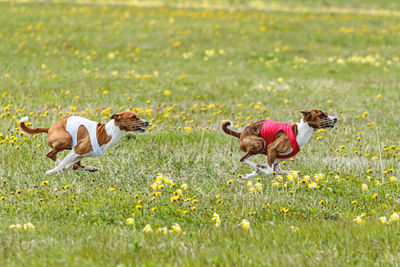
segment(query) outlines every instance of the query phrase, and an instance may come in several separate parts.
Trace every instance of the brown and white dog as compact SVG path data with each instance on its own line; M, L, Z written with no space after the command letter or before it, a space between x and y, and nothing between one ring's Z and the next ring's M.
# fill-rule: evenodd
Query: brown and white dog
M92 156L93 150L88 130L82 124L77 130L77 144L72 148L72 136L67 130L67 122L70 117L67 117L54 122L50 128L39 128L33 129L26 126L24 122L28 121L28 117L25 117L20 120L20 126L22 130L29 134L48 133L47 144L53 149L45 155L59 164L56 167L46 172L46 175L64 171L72 166L74 170L97 171L97 167L87 166L82 166L80 163L84 157ZM97 123L97 128L95 129L97 141L101 154L117 143L125 133L132 131L139 132L144 132L149 123L148 121L142 119L136 114L132 112L123 112L112 115L110 120L107 124ZM63 160L57 159L56 154L64 150L71 150Z
M232 130L232 123L226 120L221 123L221 127L225 134L231 135L240 139L240 149L247 154L239 160L249 165L255 169L252 173L241 176L242 179L249 179L253 178L261 173L270 174L284 174L298 171L282 171L279 165L284 160L276 157L292 154L292 145L287 134L283 131L276 132L275 136L271 137L272 142L266 146L265 138L260 135L265 121L259 121L248 126L240 133ZM330 116L324 111L318 109L306 110L299 111L304 115L299 122L291 126L291 129L300 150L307 141L308 141L316 129L329 128L333 128L337 122L337 118ZM267 155L268 159L267 164L257 164L247 159L255 154L262 154Z

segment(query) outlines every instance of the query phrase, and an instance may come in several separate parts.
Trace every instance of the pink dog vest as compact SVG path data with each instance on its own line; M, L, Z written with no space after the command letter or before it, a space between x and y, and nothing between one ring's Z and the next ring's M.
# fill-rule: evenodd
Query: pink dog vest
M275 135L278 131L284 131L289 138L292 147L292 151L290 154L286 155L277 155L276 158L283 159L285 159L290 158L296 155L300 150L292 129L292 125L286 123L278 122L270 120L266 120L263 125L261 131L261 135L264 139L266 143L265 148L264 148L266 153L267 151L267 146L272 143Z

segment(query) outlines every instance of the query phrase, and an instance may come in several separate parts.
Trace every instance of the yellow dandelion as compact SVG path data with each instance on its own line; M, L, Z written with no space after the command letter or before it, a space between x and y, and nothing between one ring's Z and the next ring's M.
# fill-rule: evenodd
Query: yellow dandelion
M395 212L394 213L390 215L390 217L391 221L395 222L399 220L399 214Z
M149 224L147 224L142 230L143 233L148 233L153 231L151 225Z
M284 213L288 213L289 211L289 209L285 207L279 210L281 211L279 212Z
M364 223L363 218L362 220L362 216L357 216L353 221L357 223L357 224L361 224Z
M173 232L177 233L181 233L182 231L182 230L179 224L177 223L176 223L170 227L172 228Z
M250 223L247 219L243 219L241 223L239 224L243 230L244 230L248 231L250 228Z
M361 185L363 191L368 191L368 185L364 184Z

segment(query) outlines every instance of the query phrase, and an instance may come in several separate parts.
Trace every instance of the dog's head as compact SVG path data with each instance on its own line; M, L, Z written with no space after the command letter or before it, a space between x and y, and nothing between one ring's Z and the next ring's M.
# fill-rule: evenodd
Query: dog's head
M110 119L113 119L116 126L118 126L121 130L126 131L130 131L145 132L144 128L149 126L149 122L140 118L137 114L132 112L127 111L125 112L117 113L112 115Z
M319 109L313 109L311 110L303 110L299 111L303 114L303 120L304 122L309 124L309 126L315 129L332 128L334 127L337 122L338 121L336 117L330 116L325 112Z

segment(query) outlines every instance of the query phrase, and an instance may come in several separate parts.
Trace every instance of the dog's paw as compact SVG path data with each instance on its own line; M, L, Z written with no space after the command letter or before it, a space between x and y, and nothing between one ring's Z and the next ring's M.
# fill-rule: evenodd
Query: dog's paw
M257 171L253 171L252 173L243 175L239 175L239 178L243 180L248 180L253 178L259 175L259 172Z
M83 170L91 172L95 172L98 171L98 168L97 168L93 166L85 166L83 169Z
M56 171L54 169L46 171L45 175L51 175L55 173Z

